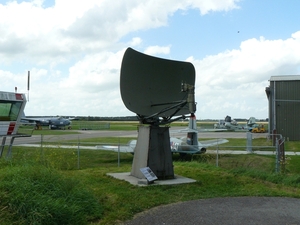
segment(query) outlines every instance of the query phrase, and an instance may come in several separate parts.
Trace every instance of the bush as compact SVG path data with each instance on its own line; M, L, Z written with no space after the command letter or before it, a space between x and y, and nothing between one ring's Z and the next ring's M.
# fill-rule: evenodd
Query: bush
M22 165L13 167L9 166L0 170L0 179L1 177L0 190L1 208L6 208L13 216L15 221L22 221L26 224L85 224L90 220L100 219L103 209L95 197L75 179L66 178L57 171L40 165Z

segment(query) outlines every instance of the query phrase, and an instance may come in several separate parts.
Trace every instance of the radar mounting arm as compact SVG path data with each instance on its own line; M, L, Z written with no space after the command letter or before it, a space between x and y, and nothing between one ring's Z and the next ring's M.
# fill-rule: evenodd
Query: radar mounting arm
M137 114L138 117L141 122L141 123L145 124L162 125L170 123L181 119L185 119L187 117L184 115L182 115L176 118L171 119L175 114L188 104L189 112L190 114L195 113L196 109L194 86L186 83L181 83L181 92L188 92L187 99L185 100L172 102L168 103L152 104L151 107L159 106L164 105L173 104L173 105L162 109L162 110L156 113L149 116L144 116ZM173 109L176 109L174 113L167 117L161 117L164 119L160 120L159 115Z

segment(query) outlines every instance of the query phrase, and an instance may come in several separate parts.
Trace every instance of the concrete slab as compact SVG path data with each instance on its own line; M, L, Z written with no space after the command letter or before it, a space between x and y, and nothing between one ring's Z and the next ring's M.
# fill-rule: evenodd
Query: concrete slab
M130 175L130 172L125 172L121 173L107 173L107 175L113 177L117 179L124 180L128 182L133 185L141 186L156 185L174 185L178 184L191 183L196 182L196 180L177 175L175 175L175 179L161 180L156 180L152 183L148 183L146 179L140 179Z

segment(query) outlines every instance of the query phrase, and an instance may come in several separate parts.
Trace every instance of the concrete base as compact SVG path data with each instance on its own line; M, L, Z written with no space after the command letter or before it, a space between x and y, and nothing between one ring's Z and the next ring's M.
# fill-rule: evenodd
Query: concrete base
M128 182L133 185L141 186L156 185L173 185L177 184L192 183L197 181L195 180L177 175L175 175L175 179L163 180L156 180L152 182L154 183L148 183L148 182L145 178L141 179L130 175L130 172L125 172L123 173L107 173L107 175L113 177L117 179L124 180Z
M132 166L131 175L140 179L144 179L144 174L139 170L142 168L149 167L157 177L159 180L174 179L174 173L173 166L172 155L170 147L170 142L169 127L149 126L140 125L138 128L138 138L136 146L134 150L134 156Z

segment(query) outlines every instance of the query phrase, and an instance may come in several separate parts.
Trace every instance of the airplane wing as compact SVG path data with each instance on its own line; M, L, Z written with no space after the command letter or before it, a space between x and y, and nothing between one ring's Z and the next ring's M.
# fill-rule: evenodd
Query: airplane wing
M33 123L50 124L49 123L49 118L34 118L22 117L21 120L23 121L27 121Z
M96 148L99 149L104 150L111 151L120 152L118 151L125 153L132 153L134 152L133 149L128 146L114 145L97 145Z
M199 146L193 147L190 145L186 145L188 146L181 146L180 148L176 149L171 149L172 153L178 153L191 154L204 153L204 150L202 153L201 150L197 147Z
M173 131L175 132L184 133L190 133L195 132L193 133L198 133L198 130L193 129L189 128L184 128L186 129L181 129L177 131Z
M182 144L182 140L180 139L175 138L171 138L171 151L174 153L186 153L191 154L202 153L206 152L201 149L203 149L210 146L214 146L220 144L227 143L228 141L229 140L223 139L218 139L203 141L199 142L199 146L194 146L186 144ZM120 152L127 153L134 153L135 146L137 141L136 140L132 140L126 145L97 145L96 148L98 149L110 151Z
M228 131L228 129L222 128L218 129L220 128L204 129L200 129L194 130L196 129L184 128L186 129L174 130L170 131L170 133L192 133L207 132L219 132Z
M213 128L211 129L198 129L199 132L219 132L228 131L228 129L218 128Z
M23 125L34 125L35 127L36 123L35 121L30 121L22 119L21 118L20 123Z
M211 140L203 141L199 142L199 146L207 147L211 146L215 146L221 144L227 143L229 141L226 139L215 139Z
M96 148L99 149L103 150L119 152L128 153L134 153L134 149L136 145L136 140L132 140L126 145L97 145Z

